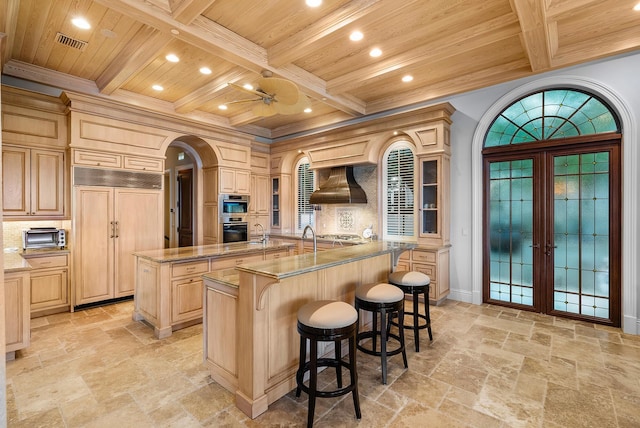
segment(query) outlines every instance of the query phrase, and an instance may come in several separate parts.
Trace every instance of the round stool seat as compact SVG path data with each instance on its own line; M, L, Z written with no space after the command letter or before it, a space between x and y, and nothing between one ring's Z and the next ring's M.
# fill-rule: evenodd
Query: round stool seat
M299 309L298 314L298 321L306 326L321 329L333 329L346 327L357 321L358 315L354 307L342 301L322 300L308 303Z
M430 284L430 277L422 272L414 271L397 271L390 274L388 278L389 282L396 285L407 286L411 287L414 286L424 286Z
M376 303L393 303L404 299L404 293L399 288L387 283L373 283L362 285L356 288L355 297L361 300Z

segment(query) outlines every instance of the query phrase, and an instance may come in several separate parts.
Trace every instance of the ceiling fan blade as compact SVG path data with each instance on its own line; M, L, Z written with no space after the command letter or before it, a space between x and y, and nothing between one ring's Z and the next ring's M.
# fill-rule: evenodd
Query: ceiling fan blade
M277 102L285 104L295 104L298 100L300 92L296 84L288 80L279 78L269 77L263 77L258 80L259 89L273 96Z
M261 102L257 104L252 108L252 110L253 114L257 116L266 117L272 116L278 113L273 103L269 104Z
M236 100L224 103L226 105L230 105L243 103L260 101L264 100L261 98L252 98L254 99L250 99Z
M279 102L275 102L274 105L275 108L278 113L286 115L291 114L297 114L303 112L307 108L311 106L311 103L309 99L306 95L300 93L298 100L295 104L284 104Z
M267 98L270 99L273 97L268 94L263 92L248 89L240 85L230 82L228 82L228 86L232 87L233 88L244 92L250 94L257 96L263 99Z

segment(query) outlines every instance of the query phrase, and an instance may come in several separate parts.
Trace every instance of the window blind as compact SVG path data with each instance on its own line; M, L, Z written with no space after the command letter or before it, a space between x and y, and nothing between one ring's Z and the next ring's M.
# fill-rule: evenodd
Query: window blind
M386 164L385 184L386 190L385 206L386 220L386 226L385 235L390 238L396 238L400 239L414 236L415 213L414 208L414 155L412 150L407 147L399 147L397 148L392 148L388 153Z
M308 224L313 226L314 222L314 212L313 208L309 203L310 196L314 189L314 172L309 169L309 163L302 161L297 168L297 181L298 185L297 200L297 226L299 230L303 229Z

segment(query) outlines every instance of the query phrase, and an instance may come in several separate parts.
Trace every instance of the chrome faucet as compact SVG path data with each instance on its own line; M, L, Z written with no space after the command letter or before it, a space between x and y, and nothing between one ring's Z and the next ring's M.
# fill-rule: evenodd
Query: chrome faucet
M315 232L311 226L312 225L308 225L306 226L305 226L302 237L302 239L305 239L306 237L307 230L310 230L312 234L313 242L313 252L316 253L317 251L317 242Z
M262 232L262 236L259 242L266 243L266 239L267 241L265 230L262 224L258 223L253 226L255 227L260 227L260 228Z

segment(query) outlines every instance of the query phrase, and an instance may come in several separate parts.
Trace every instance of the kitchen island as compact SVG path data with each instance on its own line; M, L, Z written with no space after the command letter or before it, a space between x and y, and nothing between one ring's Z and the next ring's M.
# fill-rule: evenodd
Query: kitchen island
M198 323L202 321L203 285L202 274L213 271L232 268L239 264L275 259L289 255L292 244L277 240L266 242L244 242L140 251L135 253L135 305L133 320L145 322L153 327L155 336L160 339L170 336L174 330Z
M232 269L221 270L203 275L205 287L204 318L204 348L205 360L213 379L236 395L236 406L253 419L266 411L269 405L295 388L295 373L298 365L299 339L297 332L297 310L310 301L329 299L344 301L353 305L357 285L374 282L386 282L401 253L416 247L414 243L375 242L249 264L241 264ZM333 343L319 344L319 354L333 353Z

